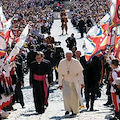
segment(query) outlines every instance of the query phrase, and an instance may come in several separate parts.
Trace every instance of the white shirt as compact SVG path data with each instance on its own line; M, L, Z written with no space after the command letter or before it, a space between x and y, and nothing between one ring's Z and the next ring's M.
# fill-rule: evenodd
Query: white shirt
M120 79L119 78L116 72L120 72L120 65L118 68L114 69L113 68L112 77L114 81L113 80L112 84L116 84L116 80ZM111 92L115 92L115 90L111 85Z

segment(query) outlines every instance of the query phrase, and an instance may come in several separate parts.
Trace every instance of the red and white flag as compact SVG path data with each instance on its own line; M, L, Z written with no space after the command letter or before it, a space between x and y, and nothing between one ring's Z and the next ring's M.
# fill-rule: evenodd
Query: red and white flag
M109 2L112 2L112 5L110 7L110 12L112 23L111 21L110 30L111 31L113 27L118 25L119 23L120 25L120 0L112 0Z
M8 61L9 61L18 54L24 43L27 37L29 30L29 24L27 25L26 26L22 33L21 33L19 42L16 43L15 46L11 52L7 60Z

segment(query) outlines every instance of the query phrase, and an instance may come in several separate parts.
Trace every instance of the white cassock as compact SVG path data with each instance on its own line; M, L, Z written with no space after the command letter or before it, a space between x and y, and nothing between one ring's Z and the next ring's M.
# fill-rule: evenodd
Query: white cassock
M78 60L77 60L73 58L69 61L65 58L66 59L61 60L58 67L59 79L59 86L63 86L62 93L63 91L63 97L65 110L71 112L76 113L76 115L79 111L79 102L81 95L80 96L81 92L80 94L81 88L81 84L84 84L83 75L83 68Z

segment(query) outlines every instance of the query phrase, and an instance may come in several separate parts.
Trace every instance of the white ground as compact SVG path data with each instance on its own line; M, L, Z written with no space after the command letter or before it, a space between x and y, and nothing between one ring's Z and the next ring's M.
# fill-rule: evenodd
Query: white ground
M105 95L106 89L104 86L102 89L102 94L101 98L96 100L95 103L95 111L91 112L87 112L84 110L83 110L79 113L77 117L73 118L69 117L65 117L64 114L65 113L63 104L62 95L61 91L58 89L58 85L57 84L52 86L50 90L49 103L49 105L44 114L40 115L36 115L36 113L34 107L32 92L32 90L29 86L29 74L27 74L24 79L25 83L25 87L23 90L24 97L25 103L25 109L22 109L19 103L15 104L14 107L15 109L16 107L17 111L12 111L8 118L10 120L63 120L61 119L68 120L106 120L108 119L110 114L112 114L112 108L109 108L102 105L105 103L106 103L107 96ZM74 28L73 27L69 19L68 26L69 30L68 31L68 35L61 36L61 25L60 20L55 20L51 30L52 36L54 36L56 40L56 41L60 41L62 42L61 45L64 49L65 52L67 50L65 40L67 37L71 35L71 33L74 33L77 40L77 43L78 49L82 50L81 47L83 45L83 41L84 40L80 39L80 35L76 29ZM85 104L85 101L84 102Z

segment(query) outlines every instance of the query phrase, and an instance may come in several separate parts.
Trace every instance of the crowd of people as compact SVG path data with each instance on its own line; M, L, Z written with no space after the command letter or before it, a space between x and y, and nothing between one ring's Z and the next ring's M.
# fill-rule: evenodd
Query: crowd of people
M6 118L9 114L7 111L14 110L13 106L16 102L21 104L22 108L26 107L25 106L25 105L21 88L22 89L24 86L24 73L28 73L28 69L30 61L35 60L34 56L33 56L32 60L26 60L30 58L27 52L31 52L35 47L38 51L39 47L42 50L47 50L47 45L50 44L50 45L54 43L54 38L52 42L49 34L49 38L44 38L44 33L46 33L50 34L50 30L51 27L54 20L53 17L52 9L53 1L51 0L30 0L26 1L22 0L1 0L0 2L0 6L2 6L3 13L5 17L3 22L2 20L1 23L6 21L11 18L13 18L12 21L11 32L12 30L12 44L7 44L6 55L1 57L0 58L0 115L0 119L2 119L1 116ZM16 55L15 59L10 61L10 63L6 62L7 58L17 42L18 42L21 34L23 30L28 23L30 27L30 28L28 37L24 45L17 56Z
M90 1L86 0L77 0L73 2L71 7L72 17L71 21L76 28L80 31L81 35L81 37L83 37L83 33L89 32L87 31L94 25L100 21L102 17L103 18L105 15L105 14L109 12L108 1L106 0L88 0Z
M30 1L18 0L2 0L1 3L1 4L3 7L3 11L7 20L13 17L12 24L12 30L14 34L15 38L19 37L19 36L27 24L29 23L30 27L31 25L30 32L33 36L37 36L34 38L37 39L41 34L49 32L53 21L52 6L53 3L52 0L28 0Z
M111 47L107 52L106 55L100 61L99 57L95 56L92 59L88 64L84 56L81 56L81 51L77 50L75 51L75 55L73 59L73 52L71 51L67 51L66 54L66 59L61 60L58 67L59 77L59 87L63 92L63 98L65 110L65 115L69 115L71 111L73 116L78 114L79 112L79 108L85 108L83 103L82 92L81 93L82 88L85 88L84 94L86 102L86 105L87 111L94 111L94 106L95 108L94 101L99 97L101 97L101 87L105 84L107 84L107 89L106 93L108 96L107 102L103 105L110 107L112 107L114 106L115 111L115 115L112 119L111 117L110 120L115 120L120 119L120 111L119 107L120 91L119 87L120 73L120 68L118 59L113 55L113 51ZM78 84L79 86L79 87L77 86Z
M56 12L54 11L59 12L63 9L64 5L63 2L60 2L56 1L53 6L53 11Z
M120 98L120 85L119 81L120 73L119 61L115 57L113 54L113 48L111 47L106 51L106 55L100 60L98 56L94 56L91 61L87 62L85 56L81 56L81 51L77 50L76 44L76 40L73 33L66 39L67 47L70 49L64 54L64 49L60 46L61 42L56 40L52 35L51 37L50 29L54 20L52 11L53 1L51 0L8 0L2 0L1 4L3 7L3 11L7 20L12 17L13 17L11 30L13 31L14 37L13 43L7 47L6 55L0 57L0 111L0 120L3 117L7 117L10 114L6 112L10 110L17 110L12 107L16 102L20 104L23 109L25 106L23 94L21 89L24 87L24 76L30 69L30 85L33 89L33 94L35 106L35 109L38 114L42 114L45 112L45 108L48 107L49 87L54 82L59 83L60 90L63 90L63 98L65 110L65 115L68 115L71 111L73 116L75 116L79 113L79 109L83 108L89 111L94 111L94 100L101 96L100 90L103 83L107 84L107 90L108 100L105 105L109 106L113 104L115 109L115 117L112 119L115 120L120 119L120 107L118 102L117 102ZM71 10L73 10L71 23L79 29L82 37L84 37L83 33L87 31L105 15L109 9L106 0L89 0L91 1L84 0L73 2ZM13 61L12 58L9 64L6 60L17 42L19 36L28 22L30 26L29 34L22 48L19 53ZM62 25L62 36L64 33L64 28L67 35L68 26L67 25L68 20L67 15L64 9L60 12L60 17ZM85 95L86 105L84 105L82 95L83 94ZM57 81L53 81L53 71L55 71L55 80ZM43 33L47 33L48 35L45 39ZM81 89L85 88L85 92L83 93ZM3 112L6 113L6 116L1 115Z

